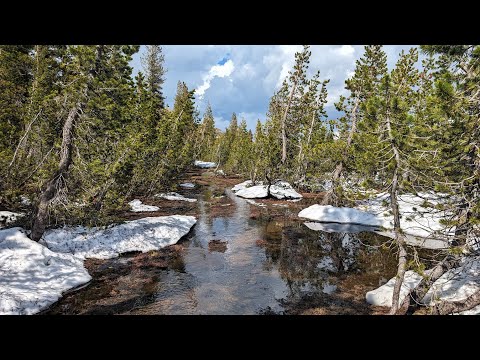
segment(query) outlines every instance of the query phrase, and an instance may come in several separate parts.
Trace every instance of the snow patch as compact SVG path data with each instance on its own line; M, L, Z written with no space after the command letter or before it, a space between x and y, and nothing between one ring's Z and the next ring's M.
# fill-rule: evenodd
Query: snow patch
M392 299L396 278L394 277L385 284L376 289L373 290L366 293L366 300L368 304L379 306L392 307ZM411 289L413 289L419 284L422 279L422 276L413 271L406 271L404 281L401 287L399 301L401 304L409 293Z
M278 181L271 185L269 190L268 186L263 184L263 182L258 182L254 185L251 180L248 180L236 185L231 189L237 196L250 199L257 198L265 198L270 195L278 199L301 199L302 195L295 191L292 186L288 183L283 181Z
M398 200L399 210L401 216L400 223L402 229L404 233L414 236L423 237L438 237L444 239L455 229L447 228L439 222L449 215L444 211L438 210L433 207L424 207L426 199L431 205L435 206L441 203L443 194L419 193L419 196L412 194L404 194L400 195ZM362 210L367 211L375 215L378 219L382 221L382 226L387 229L393 229L393 216L390 211L390 195L387 193L379 193L378 195L370 199L359 202L358 208Z
M216 163L212 162L209 162L199 161L198 160L194 162L194 165L201 168L213 168L217 166Z
M141 202L143 201L137 200L139 199L135 199L128 203L130 205L132 213L133 212L145 212L158 211L159 209L160 208L156 206L146 205Z
M270 186L270 195L278 199L299 199L303 197L302 195L295 191L291 185L287 182L281 181L277 181L279 182L276 182Z
M197 200L198 199L191 198L187 198L182 195L175 192L171 192L167 193L162 193L154 195L154 197L161 198L172 201L179 201L196 202Z
M298 216L304 218L315 221L326 222L352 224L358 224L370 226L382 226L383 222L373 214L351 208L341 207L334 207L330 205L321 205L315 204L306 208L299 212Z
M425 201L434 206L442 202L442 194L421 193L419 196L411 194L404 194L399 196L400 224L409 244L434 249L449 248L448 237L455 229L445 227L440 221L449 215L447 213L426 205ZM370 226L381 227L388 231L375 231L384 236L393 237L393 216L389 208L390 196L386 193L379 193L375 197L358 202L357 208L335 207L328 205L324 206L316 204L302 210L297 216L315 221L327 223L346 223ZM306 225L311 228L311 225Z
M56 253L28 238L21 228L17 227L0 231L0 314L33 314L47 307L59 299L64 291L78 286L92 280L84 266L82 261L69 254Z
M240 197L249 199L258 198L264 198L268 197L268 186L266 185L255 185L250 187L246 187L237 191L236 190L236 195Z
M440 277L432 286L422 301L426 303L437 302L438 300L449 301L462 301L480 289L480 258L476 258L472 259L466 259L462 265L457 268L449 270Z
M195 184L188 182L189 183L183 183L178 185L183 188L188 188L190 189L195 188Z
M18 213L7 211L0 211L0 229L14 222L19 218L24 216L24 214L22 213Z
M146 252L159 249L174 244L190 231L191 227L197 222L194 216L172 215L159 217L149 217L127 222L123 224L113 226L106 229L93 228L89 229L81 226L47 230L42 241L50 250L62 253L70 253L81 259L90 258L106 259L115 257L122 253L134 251Z
M480 258L468 258L457 268L449 270L436 281L422 300L424 304L432 304L439 301L462 301L480 289ZM367 302L374 305L391 307L393 290L396 278L392 278L384 285L374 290L367 292L366 297ZM412 271L407 271L405 275L405 279L401 289L400 302L402 302L408 294L409 290L415 288L421 280L422 276ZM480 312L480 305L473 309L460 313L463 314L476 314Z
M240 190L253 186L253 182L251 180L247 180L241 183L237 184L231 189L234 193ZM262 182L258 182L255 184L262 185L264 184Z

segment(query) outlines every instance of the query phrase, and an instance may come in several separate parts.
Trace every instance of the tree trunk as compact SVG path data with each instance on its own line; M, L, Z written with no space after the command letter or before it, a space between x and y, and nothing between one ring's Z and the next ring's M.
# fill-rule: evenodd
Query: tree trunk
M282 156L281 160L282 164L284 164L286 160L287 154L287 146L286 141L287 143L286 130L286 120L289 108L290 107L297 84L298 78L296 77L293 83L293 86L288 99L286 108L282 117L282 121L281 125L282 131Z
M455 267L459 264L459 257L451 255L449 255L435 266L430 272L428 276L422 279L415 289L413 289L405 299L400 307L396 313L401 315L406 314L413 314L421 305L422 307L421 301L435 281L439 279L444 273L451 269Z
M398 259L397 275L392 298L392 306L390 310L390 314L396 314L399 307L399 300L401 287L403 283L406 269L407 259L407 254L404 236L401 229L400 222L400 216L398 204L398 176L400 164L400 154L397 148L390 121L390 115L387 109L386 120L386 124L389 140L395 156L395 164L390 194L391 204L391 208L394 220L394 228L395 240L399 250Z
M404 237L401 231L400 222L400 217L397 198L398 194L398 170L396 167L394 174L390 196L391 198L391 208L393 213L394 221L394 229L395 239L399 250L398 259L398 265L395 285L394 288L392 302L392 307L389 314L395 314L399 307L399 300L401 287L403 283L406 269L407 259L407 254Z
M304 156L304 149L301 142L300 141L299 159L299 163L297 173L297 179L300 179L305 178L308 160L306 164L303 164ZM304 147L308 149L311 141L311 137L313 132L313 127L315 123L316 116L316 110L314 110L312 116L312 118L307 138L307 141Z
M332 175L331 184L331 188L327 192L322 201L322 205L327 205L332 203L332 201L335 202L334 205L337 205L337 201L338 197L335 192L336 187L344 168L344 159L347 157L349 149L353 140L353 137L356 131L357 119L357 111L359 104L359 98L357 97L355 101L355 104L351 112L351 127L349 133L345 150L343 154L343 158L338 162L334 172Z
M337 185L338 181L343 170L343 161L340 161L337 165L335 169L333 175L332 173L331 187L327 192L324 197L321 204L324 205L332 204L333 205L338 205L337 200L338 198L335 189Z
M75 123L79 116L80 104L76 104L70 111L63 127L63 131L59 167L52 178L48 182L46 187L40 197L40 201L35 215L33 221L31 236L31 239L35 241L39 241L43 235L45 230L48 212L48 207L51 201L57 194L59 186L62 186L57 182L62 178L66 178L70 164L71 165L74 129Z

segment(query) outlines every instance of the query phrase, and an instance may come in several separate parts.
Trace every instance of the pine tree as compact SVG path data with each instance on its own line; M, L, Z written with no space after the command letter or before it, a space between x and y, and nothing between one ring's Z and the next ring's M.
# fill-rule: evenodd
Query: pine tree
M165 99L163 93L163 86L165 79L164 77L166 72L164 68L164 56L162 48L160 45L146 45L146 54L142 58L142 64L144 69L146 82L148 91L154 97L156 106L158 106L157 112L165 107Z
M342 96L336 106L337 110L344 112L346 115L340 118L339 129L340 137L335 143L333 149L330 153L330 156L336 159L335 169L332 174L331 181L331 186L322 200L322 204L331 204L338 205L343 202L342 195L344 191L340 182L341 177L343 172L352 168L353 165L351 160L353 150L352 145L355 141L357 148L357 154L363 155L362 140L368 138L361 135L357 135L359 131L357 125L365 115L367 108L367 104L370 98L378 93L381 79L385 76L387 70L386 55L380 45L370 45L365 47L365 51L362 57L356 61L356 66L354 74L351 78L346 80L346 89L350 91L350 96L346 98ZM369 145L367 141L363 146Z
M33 65L33 60L30 54L32 50L32 46L14 45L1 45L0 48L0 169L1 182L0 191L8 179L5 170L9 168L15 153L15 149L20 140L22 132L26 126L25 122L27 110L29 92L31 88Z
M418 59L418 51L413 47L407 54L402 51L395 67L390 74L384 75L381 79L380 85L374 96L367 101L367 115L362 121L364 132L368 128L370 133L368 147L364 147L365 155L378 170L375 177L381 179L389 190L390 196L390 206L394 220L394 225L393 229L395 242L399 250L398 257L398 267L392 302L391 313L395 314L400 305L399 300L400 291L407 265L407 253L404 235L401 228L400 221L401 216L398 204L398 197L404 187L408 185L408 179L403 175L412 170L411 166L412 158L415 154L410 151L409 144L414 118L411 114L416 102L414 90L418 85L419 76L415 64Z
M200 159L204 161L214 161L215 146L214 148L216 135L215 124L212 109L210 103L208 103L204 115L203 120L199 127L198 141L196 158Z

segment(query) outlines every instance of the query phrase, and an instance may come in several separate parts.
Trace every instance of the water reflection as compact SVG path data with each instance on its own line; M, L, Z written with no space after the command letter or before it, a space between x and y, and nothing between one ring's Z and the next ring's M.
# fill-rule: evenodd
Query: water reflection
M225 189L226 200L232 204L226 214L214 215L211 205L213 190L208 188L198 199L199 212L198 221L184 244L184 250L170 262L167 270L147 261L147 265L116 278L110 278L103 286L108 287L108 291L81 290L71 299L70 309L73 313L75 307L83 307L86 313L95 295L95 302L112 301L116 290L122 296L136 299L131 308L122 307L120 313L143 314L245 314L289 312L292 307L301 307L306 298L315 297L323 307L343 299L339 312L357 312L355 301L363 303L364 294L394 274L396 263L394 254L380 246L387 239L368 230L372 230L358 225L322 224L322 228L298 222L292 217L269 216L270 209L261 209L263 215L254 220L250 218L252 205ZM209 251L208 243L213 240L227 242L226 252ZM149 287L135 285L141 279L149 279ZM111 259L108 266L125 260ZM348 300L352 291L356 291L355 300ZM94 286L102 287L101 282Z

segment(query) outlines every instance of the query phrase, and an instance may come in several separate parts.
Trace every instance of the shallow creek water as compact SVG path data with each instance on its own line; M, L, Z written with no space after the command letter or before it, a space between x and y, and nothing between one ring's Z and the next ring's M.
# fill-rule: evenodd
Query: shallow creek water
M198 222L188 235L176 246L178 251L166 260L154 252L150 254L128 254L115 259L99 261L93 275L94 280L86 287L67 295L43 313L60 314L294 314L298 313L333 314L370 314L373 310L365 302L365 293L383 284L395 274L396 262L394 252L382 245L389 239L374 233L361 226L347 227L336 224L328 227L328 231L314 231L296 218L299 206L295 203L274 209L283 211L284 216L269 216L270 207L258 209L235 195L227 188L221 205L225 210L212 213L209 201L212 197L211 188L206 187L198 195ZM254 210L261 210L260 216L251 216ZM131 265L138 262L142 256L142 266ZM156 265L160 260L169 265Z

